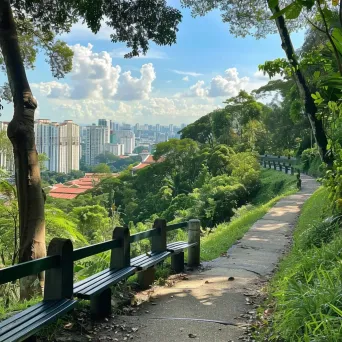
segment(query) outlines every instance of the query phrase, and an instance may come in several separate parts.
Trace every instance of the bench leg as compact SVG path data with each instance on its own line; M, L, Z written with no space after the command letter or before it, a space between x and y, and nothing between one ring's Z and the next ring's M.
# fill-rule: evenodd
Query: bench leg
M111 290L112 289L108 288L98 295L93 297L91 297L91 315L92 319L102 319L111 314Z
M184 252L179 252L181 253L173 254L171 257L171 267L174 272L179 273L183 272L184 268Z
M147 289L151 288L150 287L153 283L155 279L155 270L154 266L143 271L138 273L138 283L140 288L144 290Z

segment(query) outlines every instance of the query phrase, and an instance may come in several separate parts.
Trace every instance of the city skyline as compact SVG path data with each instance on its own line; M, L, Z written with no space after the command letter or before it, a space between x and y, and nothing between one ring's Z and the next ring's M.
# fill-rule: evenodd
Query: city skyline
M80 126L72 120L65 120L62 122L51 121L50 119L38 119L34 121L35 143L38 154L45 154L44 170L65 173L69 173L73 170L80 170L81 161L86 167L92 167L100 163L99 159L101 155L111 154L119 157L130 156L139 154L143 160L152 153L156 144L167 141L171 138L180 138L178 131L186 125L183 123L178 127L172 124L166 125L159 124L153 125L137 123L133 125L115 122L107 119L101 118L95 123L85 126ZM14 170L12 149L6 152L0 150L0 167L12 172ZM0 121L0 130L7 130L8 122ZM139 152L135 151L136 147L140 147Z

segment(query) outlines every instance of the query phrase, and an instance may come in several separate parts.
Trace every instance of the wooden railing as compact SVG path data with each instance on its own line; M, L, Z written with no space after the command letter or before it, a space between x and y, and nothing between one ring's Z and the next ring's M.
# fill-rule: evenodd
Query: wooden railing
M268 168L276 170L283 172L287 174L289 173L293 175L300 170L298 168L299 161L297 158L291 157L282 156L266 155L259 155L259 158L260 166L261 164L264 168Z
M6 268L0 269L0 285L20 279L24 277L37 274L41 272L53 269L57 269L61 267L61 255L48 255L47 257L22 263L12 266ZM114 239L107 241L73 250L72 255L72 262L74 262L110 250L114 251L121 246L121 241ZM144 239L151 238L158 235L160 232L156 229L151 229L130 236L130 243L138 242ZM166 226L166 231L171 231L180 228L188 228L191 221ZM190 255L194 249L189 250ZM199 249L198 245L195 249ZM198 237L200 233L198 230Z

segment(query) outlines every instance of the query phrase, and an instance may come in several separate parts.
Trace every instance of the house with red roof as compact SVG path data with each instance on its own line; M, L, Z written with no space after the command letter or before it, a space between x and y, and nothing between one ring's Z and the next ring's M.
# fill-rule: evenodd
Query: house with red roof
M108 174L104 174L86 173L84 177L75 180L69 181L64 184L54 184L51 189L48 195L55 198L70 199L76 198L79 195L95 187L99 183L101 179L109 176ZM119 173L114 173L110 176L114 177L118 177Z
M132 168L132 175L141 169L142 169L150 165L157 163L163 162L166 159L163 157L160 158L156 161L154 160L152 155L149 154L143 159L141 163L140 163L136 166Z

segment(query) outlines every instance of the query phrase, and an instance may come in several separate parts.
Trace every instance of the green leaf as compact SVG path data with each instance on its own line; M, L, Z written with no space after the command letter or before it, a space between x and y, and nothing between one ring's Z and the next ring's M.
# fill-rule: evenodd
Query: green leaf
M302 6L296 2L286 7L287 9L285 13L286 19L296 19L300 15L302 8Z
M279 0L269 0L268 3L269 7L272 8L276 7L279 3Z
M293 5L294 4L290 4L290 5L284 8L278 12L274 14L269 18L272 19L276 19L281 16L284 15L288 8L289 7Z
M321 81L321 85L324 86L326 86L337 89L341 89L342 91L342 77L330 77Z

